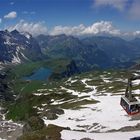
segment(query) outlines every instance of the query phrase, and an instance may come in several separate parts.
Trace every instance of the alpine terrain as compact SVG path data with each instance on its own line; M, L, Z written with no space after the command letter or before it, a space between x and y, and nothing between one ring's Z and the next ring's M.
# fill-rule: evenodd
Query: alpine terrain
M140 9L140 0L1 0L0 5L0 140L140 140Z

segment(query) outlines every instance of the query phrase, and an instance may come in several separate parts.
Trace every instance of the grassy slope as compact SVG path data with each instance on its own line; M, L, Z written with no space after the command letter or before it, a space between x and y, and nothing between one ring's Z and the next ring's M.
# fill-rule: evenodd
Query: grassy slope
M61 88L62 87L78 92L83 92L87 93L91 91L92 91L92 89L87 87L83 84L81 80L85 78L91 79L86 82L86 83L91 86L97 86L97 92L102 93L106 92L117 93L121 91L124 91L126 87L126 83L125 81L128 77L131 74L127 72L122 70L122 71L117 70L99 71L94 71L83 73L79 75L72 76L70 81L66 78L56 81L25 81L20 78L24 76L28 75L40 67L47 67L51 68L56 72L63 70L61 66L67 65L70 61L59 60L55 60L52 62L48 61L45 61L20 65L11 70L9 74L9 79L13 82L11 82L10 86L13 90L15 95L17 95L18 99L14 102L8 106L9 112L6 116L10 119L17 120L23 120L32 115L36 115L37 111L37 110L33 108L35 106L42 107L42 103L47 104L47 108L57 107L58 105L51 105L52 101L52 100L56 101L60 100L64 102L59 107L66 109L72 109L79 108L83 105L96 103L98 101L92 100L90 101L67 92L67 91ZM43 94L40 96L36 96L32 94L34 93L39 93ZM104 79L110 80L112 82L105 82ZM44 91L38 91L38 89L44 89ZM140 87L135 87L136 90ZM75 82L71 83L71 80ZM45 94L48 93L47 95Z
M66 66L70 63L70 60L66 59L65 60L63 59L53 59L44 61L33 62L22 64L12 67L10 72L11 72L10 76L12 77L10 78L16 78L18 79L24 76L32 74L33 72L41 67L45 67L50 68L53 72L58 73L60 73L66 70Z
M12 118L14 120L23 120L27 118L29 116L36 114L37 110L34 109L33 106L40 106L41 108L42 103L46 104L47 102L47 108L51 108L56 106L58 105L51 105L52 101L52 99L56 101L56 100L60 100L65 101L63 104L59 105L59 107L67 109L72 109L79 108L83 105L88 104L93 104L97 102L98 101L92 100L90 101L85 99L81 97L80 98L75 95L65 92L67 91L63 89L60 87L64 87L78 92L90 92L91 90L92 89L86 87L81 81L81 79L87 78L92 79L87 82L88 85L93 85L98 86L97 88L98 92L106 91L110 91L116 93L125 87L126 84L123 82L117 82L113 80L114 79L123 77L127 77L125 72L121 71L116 72L112 71L105 72L101 71L97 71L84 73L76 76L73 76L71 79L76 81L72 83L66 79L62 79L58 81L31 81L29 82L18 79L19 74L21 78L25 73L27 74L27 69L29 66L29 71L41 65L37 63L35 64L37 65L33 64L32 66L27 64L25 68L25 65L21 66L17 66L16 69L12 70L12 73L17 74L16 78L14 80L11 85L13 88L15 94L20 94L20 96L18 100L8 107L9 111L7 115L8 119ZM101 75L105 75L105 77L108 77L112 79L111 83L105 83L100 76ZM44 93L42 94L48 93L50 93L46 95L36 96L31 93ZM38 91L38 89L45 89L45 91ZM74 100L77 102L69 102L69 100ZM46 62L43 62L43 66L45 66ZM23 72L22 66L26 71ZM56 63L58 62L53 62ZM113 88L108 88L111 87Z
M82 74L73 76L69 79L65 78L58 81L29 81L31 82L21 80L20 78L25 75L32 73L33 70L41 66L47 66L46 64L50 63L51 68L51 64L54 70L54 66L49 62L36 62L36 63L19 66L12 70L10 75L8 76L10 77L12 81L11 87L13 88L15 94L20 94L20 98L19 98L14 102L7 107L9 111L7 115L8 120L9 119L18 120L25 120L32 116L40 115L41 116L45 115L45 113L46 109L50 109L52 108L59 107L65 109L79 109L83 108L83 105L92 104L99 102L95 100L90 100L86 99L86 95L85 97L77 97L77 95L73 95L62 88L60 87L65 87L65 88L73 90L80 93L81 92L85 92L87 93L93 90L91 89L86 87L81 81L83 79L89 79L86 83L91 86L97 86L97 92L102 93L106 92L110 92L114 94L125 90L126 86L126 82L125 81L128 77L131 74L125 71L117 71L112 70L106 71L94 71L83 73ZM43 130L37 133L39 134L48 135L53 135L56 140L60 138L60 134L59 131L63 129L56 127L55 126ZM38 109L33 107L39 107L45 109L38 114L37 115ZM51 104L54 102L52 100L57 101L64 102L60 104ZM22 136L23 140L29 138L29 140L31 136ZM39 93L43 95L37 96L36 96L32 93ZM58 133L53 133L55 129L57 129L58 128L59 132ZM111 81L112 82L106 82L103 80L104 78ZM139 85L133 88L138 90ZM60 72L61 67L57 67ZM16 77L12 79L13 74ZM57 61L54 61L54 65L56 62L58 65ZM42 104L47 104L43 107ZM35 136L33 133L33 137ZM120 81L117 80L122 80Z

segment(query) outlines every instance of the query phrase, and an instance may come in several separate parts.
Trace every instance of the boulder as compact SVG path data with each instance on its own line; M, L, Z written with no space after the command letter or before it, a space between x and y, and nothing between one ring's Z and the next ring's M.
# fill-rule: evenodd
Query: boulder
M45 126L44 121L40 118L35 116L31 116L33 117L29 118L23 127L23 134L34 131L43 129Z
M54 120L58 118L58 115L60 115L64 114L64 110L59 108L52 108L48 110L44 113L45 118L46 117L48 118L46 119L53 120Z
M49 110L46 112L54 113L60 115L64 114L64 110L60 108L53 108Z
M50 112L46 112L45 114L45 118L46 116L48 120L54 120L58 118L58 116L54 113Z

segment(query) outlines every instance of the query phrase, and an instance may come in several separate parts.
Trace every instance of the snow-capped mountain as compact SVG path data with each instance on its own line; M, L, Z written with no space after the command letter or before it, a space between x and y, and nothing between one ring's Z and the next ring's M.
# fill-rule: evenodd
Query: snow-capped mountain
M129 42L120 38L112 37L96 37L81 39L72 36L62 35L53 36L47 35L41 35L35 38L30 34L26 32L20 32L16 30L10 32L7 30L4 31L0 31L0 63L10 63L17 64L28 61L31 61L43 59L46 60L45 58L54 59L60 59L58 58L69 59L70 61L74 60L81 71L88 71L88 70L101 68L102 69L114 67L119 68L124 68L129 67L135 64L135 60L139 60L139 49L138 38L136 44L134 44L136 40Z
M3 63L12 63L17 64L25 61L34 60L40 59L42 56L42 54L39 46L36 40L28 33L21 33L16 30L10 32L6 30L4 31L0 31L0 62Z

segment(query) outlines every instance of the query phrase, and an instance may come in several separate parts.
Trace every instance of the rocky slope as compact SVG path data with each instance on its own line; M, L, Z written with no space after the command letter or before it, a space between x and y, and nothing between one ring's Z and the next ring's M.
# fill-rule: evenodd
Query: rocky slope
M128 67L134 64L134 60L139 59L139 54L138 52L140 51L139 46L140 39L135 39L131 41L127 41L121 38L117 37L110 37L98 36L88 37L83 39L79 39L75 37L62 34L62 35L51 36L47 35L40 35L36 37L37 41L38 41L40 46L43 53L51 58L71 58L75 60L77 65L82 69L86 70L98 68L107 68L111 67L122 68Z
M131 41L127 41L120 38L114 37L91 37L83 39L79 39L75 37L71 36L63 35L52 36L46 35L40 35L35 38L30 34L28 33L22 33L15 30L11 32L10 32L6 30L4 31L0 31L0 62L1 64L5 63L6 64L8 63L17 64L25 62L34 61L38 61L44 59L67 59L74 60L76 64L81 71L88 71L92 69L96 69L100 68L102 69L114 67L119 68L124 68L133 65L135 60L139 59L139 39L136 39Z
M77 138L78 132L80 133L79 139L86 137L91 139L94 134L96 140L98 137L97 131L99 134L100 132L99 136L102 136L109 132L111 139L112 135L117 135L116 131L120 134L124 135L124 138L130 138L134 136L132 131L138 131L140 126L139 124L140 116L130 116L124 111L120 105L120 101L121 95L124 95L127 84L127 77L131 74L140 74L139 72L135 71L129 71L131 72L123 71L115 71L111 70L109 71L96 71L85 73L56 81L29 81L31 82L21 80L15 83L15 93L22 90L21 95L16 101L8 107L9 113L8 111L7 117L16 120L25 120L33 116L38 116L43 119L46 126L52 124L56 126L61 126L61 134L54 136L59 140L60 138L65 138L66 134L65 133L71 134L75 133L75 135L70 135L72 136L68 139ZM133 83L133 91L135 96L140 100L140 95L139 86L140 80L138 80ZM43 136L46 135L52 137L52 134L56 128L55 126L51 131L43 130ZM36 133L32 133L32 137L36 137ZM42 135L42 130L37 132ZM81 133L78 131L84 131L84 133ZM62 131L65 129L70 131ZM126 131L126 133L122 133L122 131ZM16 87L18 83L18 88ZM22 139L23 137L27 135L23 135Z
M26 61L37 60L42 58L42 54L39 46L36 40L28 33L21 33L16 30L10 32L6 30L4 31L0 31L0 62L3 63L11 63L16 64L21 63Z
M43 52L48 56L51 58L62 58L73 59L76 63L78 67L82 70L87 70L100 67L101 68L106 68L111 66L112 64L108 56L105 52L98 48L96 44L92 45L89 45L85 44L80 40L79 39L72 36L61 35L53 36L49 36L41 35L36 38L39 43L40 46L42 51Z

